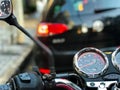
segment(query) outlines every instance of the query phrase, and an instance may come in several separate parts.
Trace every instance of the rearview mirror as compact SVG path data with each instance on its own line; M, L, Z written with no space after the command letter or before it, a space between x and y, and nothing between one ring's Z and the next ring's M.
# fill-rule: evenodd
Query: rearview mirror
M12 4L11 0L0 0L0 19L5 19L9 17L12 13Z

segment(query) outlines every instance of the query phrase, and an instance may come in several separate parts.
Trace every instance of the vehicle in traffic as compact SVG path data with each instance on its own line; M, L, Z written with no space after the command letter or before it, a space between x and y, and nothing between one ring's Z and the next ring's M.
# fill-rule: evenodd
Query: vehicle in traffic
M120 39L119 37L120 33L120 29L119 25L120 21L120 1L118 0L116 4L116 0L48 0L48 3L44 11L36 32L36 38L40 40L49 47L52 51L55 59L55 63L56 71L61 72L68 71L72 71L72 62L74 54L79 50L85 47L95 47L101 49L101 48L105 48L114 47L120 45ZM46 57L44 51L39 50L36 46L34 50L35 56L34 54L34 59L39 67L42 69L46 70L48 68L47 61L48 61Z

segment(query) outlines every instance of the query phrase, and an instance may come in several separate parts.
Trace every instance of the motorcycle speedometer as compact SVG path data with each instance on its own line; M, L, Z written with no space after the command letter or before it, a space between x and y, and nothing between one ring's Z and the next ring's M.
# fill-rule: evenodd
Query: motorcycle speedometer
M115 68L120 72L120 47L118 47L112 54L112 62Z
M98 49L90 47L86 48L85 48L81 50L76 54L75 53L74 59L74 63L73 61L74 67L77 73L84 76L88 78L95 78L101 76L107 69L109 64L107 56L101 51Z

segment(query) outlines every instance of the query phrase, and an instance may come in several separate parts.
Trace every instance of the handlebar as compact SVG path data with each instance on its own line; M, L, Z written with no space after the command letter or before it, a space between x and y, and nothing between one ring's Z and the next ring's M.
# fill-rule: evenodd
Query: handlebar
M0 90L12 90L11 86L7 84L6 85L2 85L0 86Z
M47 74L49 75L41 75L38 70L38 73L37 70L34 70L34 72L25 73L19 74L12 78L10 79L12 80L8 81L9 82L3 85L0 85L0 90L52 90L52 88L56 88L53 90L59 90L57 89L63 90L61 89L66 90L86 90L84 87L84 89L82 88L70 81L65 79L61 79L56 77L57 78L52 78L51 75ZM101 82L100 87L96 88L98 87L95 88L98 90L107 90L107 88L102 87L104 86ZM119 87L118 88L119 84L117 87L117 84L115 84L114 87L111 88L111 90L117 90ZM69 74L69 75L73 76L76 76L76 74ZM113 84L118 82L112 82ZM110 83L109 81L110 85L112 85L111 82ZM61 77L59 74L58 77ZM66 76L66 75L62 75L62 76ZM95 82L98 83L100 82ZM107 82L106 85L108 84ZM87 86L89 86L88 84ZM67 75L68 76L68 73Z
M56 90L56 88L56 87L59 88L64 88L66 90L82 90L80 87L68 80L57 78L59 79L55 79L58 77L54 78L53 76L49 74L42 75L39 71L38 67L33 67L33 72L19 74L10 79L6 84L2 85L0 85L0 90L48 90L54 88L55 88L54 90Z
M40 77L37 73L33 72L31 73L24 73L17 75L8 82L7 84L3 85L0 86L0 90L43 90L44 88L44 84L42 80L41 75Z
M0 90L47 90L48 85L49 87L50 88L54 88L55 85L57 88L63 88L67 90L82 90L80 87L68 80L62 79L55 79L48 81L50 80L45 81L45 77L40 77L42 76L41 75L35 72L31 72L33 73L24 73L17 75L13 78L6 84L0 86ZM44 80L42 79L44 78ZM51 84L51 87L50 86Z

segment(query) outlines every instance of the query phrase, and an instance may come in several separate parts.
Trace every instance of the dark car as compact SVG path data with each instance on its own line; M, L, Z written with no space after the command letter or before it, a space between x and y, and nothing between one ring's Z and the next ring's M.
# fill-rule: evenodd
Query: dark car
M73 64L72 66L73 58L74 54L84 47L95 47L100 49L104 49L108 48L111 50L112 48L120 45L120 0L48 0L48 2L43 13L41 22L38 26L36 37L52 50L55 59L55 63L56 71L59 72L72 71L72 70ZM38 47L34 47L35 55L35 60L41 71L48 68L48 62L47 64L48 59L44 51L38 49Z

